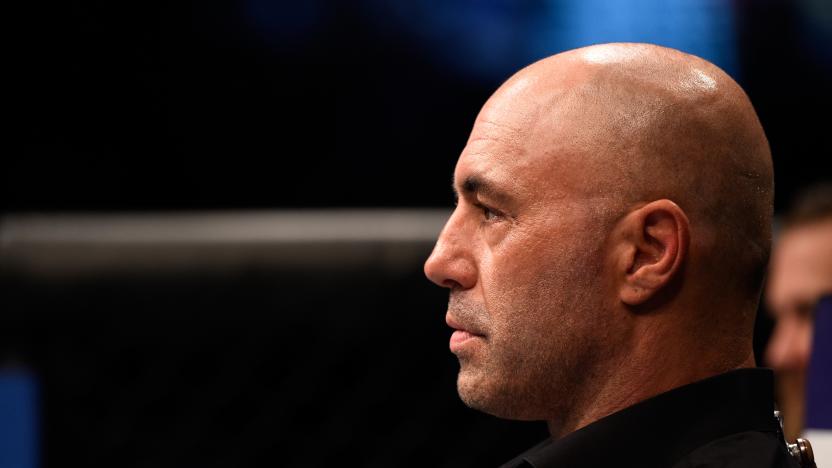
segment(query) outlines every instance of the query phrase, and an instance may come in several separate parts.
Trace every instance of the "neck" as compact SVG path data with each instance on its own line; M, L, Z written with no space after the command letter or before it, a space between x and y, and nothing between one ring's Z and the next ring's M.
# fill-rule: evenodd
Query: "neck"
M586 391L574 400L570 409L547 421L551 437L557 439L620 410L675 388L735 369L756 367L751 344L737 346L735 352L725 353L726 348L719 346L708 340L697 340L705 345L691 346L689 337L685 339L666 336L661 339L644 339L642 334L642 339L635 341L630 351L597 371L586 381L591 382ZM691 356L698 356L696 361L691 361Z

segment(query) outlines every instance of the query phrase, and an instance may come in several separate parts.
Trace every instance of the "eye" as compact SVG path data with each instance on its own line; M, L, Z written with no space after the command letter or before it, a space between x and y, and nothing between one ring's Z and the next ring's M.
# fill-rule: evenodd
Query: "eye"
M810 303L804 302L800 302L802 303L797 304L795 311L797 316L802 319L807 320L811 320L814 312L814 307Z
M495 210L494 210L487 206L480 204L475 205L482 211L484 219L487 221L493 221L497 219L501 214Z

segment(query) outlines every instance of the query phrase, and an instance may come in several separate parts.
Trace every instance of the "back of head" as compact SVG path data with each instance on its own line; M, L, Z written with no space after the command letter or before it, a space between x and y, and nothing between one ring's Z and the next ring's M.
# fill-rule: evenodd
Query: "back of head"
M726 319L742 322L749 339L770 250L773 203L773 170L768 142L752 105L740 86L718 67L700 58L671 49L647 44L605 44L571 51L534 64L518 74L534 73L555 78L563 74L564 62L573 62L580 75L574 85L557 92L559 104L554 118L580 119L575 141L586 150L582 156L592 167L593 178L588 190L608 191L606 221L611 224L635 205L665 198L677 203L690 218L691 246L686 279L700 313L720 310L705 321L711 324ZM722 313L726 309L733 309L733 317Z

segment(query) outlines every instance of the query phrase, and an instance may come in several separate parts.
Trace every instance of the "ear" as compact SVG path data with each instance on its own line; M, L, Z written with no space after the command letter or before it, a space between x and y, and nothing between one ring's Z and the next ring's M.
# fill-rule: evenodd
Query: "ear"
M677 276L686 257L689 244L689 221L683 210L675 203L666 199L651 202L632 211L619 221L615 231L616 237L615 259L618 292L621 301L632 306L643 304L655 296Z

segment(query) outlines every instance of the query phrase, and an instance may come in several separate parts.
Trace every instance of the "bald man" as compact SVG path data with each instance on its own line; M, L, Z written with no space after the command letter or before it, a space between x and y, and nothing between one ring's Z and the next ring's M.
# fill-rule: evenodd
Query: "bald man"
M457 386L460 397L469 406L506 419L546 420L552 437L504 466L792 467L773 415L771 372L753 367L752 331L770 246L772 207L772 163L766 137L748 97L732 79L711 63L678 51L645 44L608 44L574 50L544 59L518 72L497 90L480 112L453 174L457 204L424 268L432 282L451 290L446 321L454 330L449 346L460 362Z

